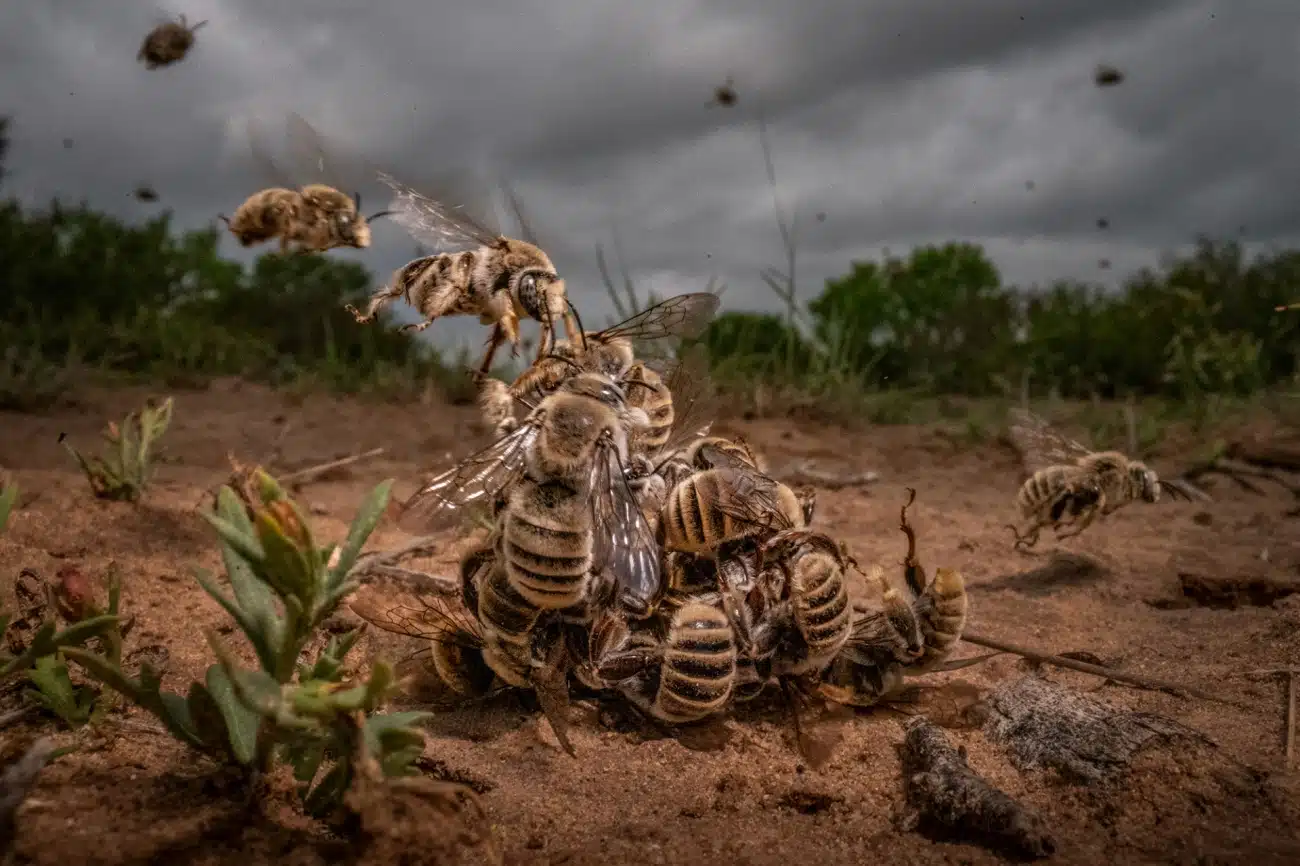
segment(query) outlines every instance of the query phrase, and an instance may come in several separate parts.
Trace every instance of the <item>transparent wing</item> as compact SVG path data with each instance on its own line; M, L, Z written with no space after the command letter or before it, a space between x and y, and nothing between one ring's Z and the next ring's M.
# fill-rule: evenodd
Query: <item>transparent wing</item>
M330 165L321 136L301 115L291 111L287 117L286 122L288 153L293 169L306 177L329 183L332 178Z
M600 332L602 337L621 337L636 341L651 341L670 337L695 338L707 328L718 308L720 301L716 294L708 292L681 294L667 299L627 319Z
M392 592L382 591L377 587L367 586L351 603L351 608L359 617L384 631L417 639L435 639L471 649L482 648L482 635L477 621L459 604L449 599L425 592L402 591Z
M270 186L293 188L299 185L291 175L272 156L274 149L270 144L270 137L264 125L251 116L246 122L250 153L257 173L262 182Z
M688 441L707 435L710 427L712 384L709 374L710 362L707 347L697 344L686 349L665 380L673 401L674 418L673 427L659 454L671 454Z
M465 208L449 206L422 194L398 181L383 171L377 173L379 179L393 191L394 196L389 206L392 218L406 229L416 241L442 246L491 246L496 244L500 235L481 220L471 215Z
M1009 433L1013 443L1022 456L1027 471L1032 472L1051 465L1072 464L1082 457L1092 453L1087 447L1054 431L1045 419L1020 408L1013 408L1009 413L1010 420Z
M658 544L626 480L625 472L617 451L613 446L606 446L594 462L592 470L592 499L594 544L592 569L597 573L606 571L613 577L621 598L630 602L634 611L649 604L659 593L662 579Z
M501 185L508 204L520 230L522 239L537 246L541 246L531 221L528 217L521 201L508 181L502 180Z
M490 508L495 500L520 477L524 469L528 453L536 439L539 425L530 419L484 449L466 458L451 469L432 478L403 504L398 521L399 526L410 531L421 531L447 527L459 521L467 509Z
M765 530L777 532L794 527L780 504L779 493L780 483L754 469L721 469L727 482L723 488L723 493L714 504L715 508L739 522L761 527Z

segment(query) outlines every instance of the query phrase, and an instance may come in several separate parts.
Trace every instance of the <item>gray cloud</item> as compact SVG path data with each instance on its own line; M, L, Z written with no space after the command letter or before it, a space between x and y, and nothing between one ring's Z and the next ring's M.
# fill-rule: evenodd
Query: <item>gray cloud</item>
M348 180L361 177L367 205L380 206L383 190L365 170L379 165L418 185L451 171L481 169L510 178L590 323L612 314L596 277L594 247L620 237L633 277L663 294L698 289L714 274L727 283L726 308L775 308L756 273L783 259L755 128L759 102L767 119L783 203L801 219L800 280L807 297L856 259L927 242L963 239L984 244L1009 280L1027 284L1068 277L1110 281L1205 232L1276 245L1300 239L1300 218L1290 202L1300 176L1295 47L1300 21L1281 4L992 0L959 4L944 0L806 3L672 0L655 4L490 0L443 11L409 0L375 0L364 9L343 0L191 0L183 9L191 20L210 19L189 59L172 68L147 72L133 56L159 12L150 4L52 0L8 5L0 13L0 55L5 81L19 83L0 108L13 116L14 142L5 189L30 203L81 198L123 217L139 218L169 206L182 227L202 227L268 180L248 156L245 117L277 118L297 109L324 133ZM381 278L411 255L415 243L390 223L377 228L371 251L337 255L363 262ZM725 76L733 74L741 102L732 109L705 105ZM1114 63L1128 75L1119 87L1098 89L1090 78L1098 62ZM430 329L436 339L480 338L476 324L465 319ZM129 196L142 181L159 189L160 205L141 205Z

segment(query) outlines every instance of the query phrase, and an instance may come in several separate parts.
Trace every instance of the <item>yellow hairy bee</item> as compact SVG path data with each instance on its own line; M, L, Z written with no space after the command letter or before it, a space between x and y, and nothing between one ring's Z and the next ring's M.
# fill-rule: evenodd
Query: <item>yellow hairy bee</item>
M1023 456L1026 470L1030 473L1017 494L1017 502L1025 527L1010 526L1016 537L1015 547L1034 546L1041 528L1052 526L1060 539L1079 534L1099 516L1108 515L1132 502L1158 503L1162 491L1185 500L1209 498L1202 491L1186 482L1163 480L1149 466L1118 451L1095 452L1055 432L1045 420L1025 410L1013 409L1010 430L1011 439Z
M367 217L360 214L361 198L359 193L349 196L326 183L307 183L296 190L287 185L266 188L252 194L236 208L231 217L219 216L242 246L248 247L278 238L280 252L324 252L338 247L369 248L371 241L370 221L388 215L389 211L381 211ZM290 114L287 123L289 141L294 152L295 173L309 174L307 164L317 167L310 173L322 173L327 163L320 137L307 121L297 114ZM255 158L274 176L285 177L262 145L263 134L250 122L250 141Z

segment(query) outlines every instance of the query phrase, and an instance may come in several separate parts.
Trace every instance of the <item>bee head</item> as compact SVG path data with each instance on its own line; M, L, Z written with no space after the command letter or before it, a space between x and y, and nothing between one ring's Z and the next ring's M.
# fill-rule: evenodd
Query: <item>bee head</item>
M560 279L554 271L538 267L529 267L519 271L512 280L512 295L522 309L534 320L545 322L552 319L548 289Z
M1159 500L1160 492L1160 484L1157 474L1141 462L1133 461L1129 467L1129 475L1133 486L1143 500L1149 503L1154 503Z
M626 393L612 378L599 373L582 371L578 365L570 361L578 372L563 383L560 389L573 393L589 397L617 409L622 409L626 404Z

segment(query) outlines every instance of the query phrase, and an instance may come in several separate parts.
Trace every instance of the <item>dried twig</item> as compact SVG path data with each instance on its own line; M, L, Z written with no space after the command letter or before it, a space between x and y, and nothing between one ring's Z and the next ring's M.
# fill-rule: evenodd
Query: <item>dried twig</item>
M1261 490L1248 479L1254 478L1273 482L1281 486L1295 497L1300 498L1300 486L1278 470L1256 466L1241 460L1221 456L1194 467L1183 473L1181 478L1193 483L1202 476L1213 474L1223 475L1250 492L1261 494Z
M383 454L385 450L382 446L368 451L333 460L279 476L277 480L283 485L294 484L301 484L329 471L347 466Z
M806 459L796 461L785 468L781 475L785 483L810 484L831 490L869 485L879 480L879 474L873 471L868 471L852 474L836 473L816 468L812 461Z
M25 753L9 766L0 777L0 854L9 854L14 838L14 828L16 814L36 780L37 776L54 754L55 748L50 738L43 738L34 742Z
M404 559L412 556L425 555L436 551L440 536L421 536L402 546L388 551L380 551L368 554L358 558L351 571L351 575L361 575L371 571L377 566L391 566Z
M462 588L459 580L442 576L386 564L377 563L367 567L366 574L384 577L393 577L400 580L415 581L424 589L433 593L450 595L459 598L462 594Z
M33 713L37 710L37 705L33 704L27 704L0 715L0 730Z
M1055 655L1046 654L967 631L962 634L962 640L976 645L999 650L1023 657L1033 661L1090 674L1141 688L1168 692L1246 709L1250 707L1232 699L1221 697L1180 683L1124 672Z

